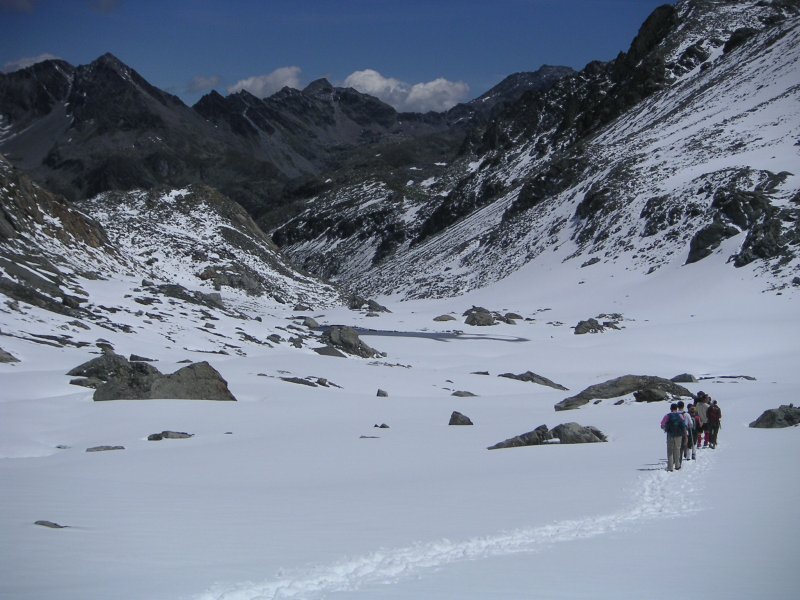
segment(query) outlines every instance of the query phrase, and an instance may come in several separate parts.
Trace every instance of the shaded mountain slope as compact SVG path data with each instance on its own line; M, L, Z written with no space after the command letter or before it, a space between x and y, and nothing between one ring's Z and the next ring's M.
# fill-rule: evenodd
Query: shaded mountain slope
M46 61L10 74L0 74L0 150L10 161L45 186L75 201L113 190L147 189L163 185L178 187L196 183L213 186L243 205L255 217L278 209L297 195L297 190L324 170L340 167L363 149L413 140L441 134L450 155L456 152L463 141L464 131L487 115L506 98L516 98L523 90L549 86L567 71L552 67L537 73L518 75L516 86L498 86L489 100L460 106L451 113L401 114L378 99L349 88L336 88L324 79L313 82L302 91L286 88L264 100L243 91L224 97L214 91L189 108L177 98L158 89L109 53L87 65L75 67L61 60Z

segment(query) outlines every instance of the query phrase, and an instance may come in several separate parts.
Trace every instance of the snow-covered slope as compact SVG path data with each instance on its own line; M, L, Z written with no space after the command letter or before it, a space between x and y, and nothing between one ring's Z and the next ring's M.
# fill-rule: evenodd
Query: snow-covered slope
M591 66L542 95L523 98L530 106L494 123L501 146L466 156L452 165L421 165L410 170L401 190L377 173L363 182L333 189L310 201L308 211L276 232L277 241L307 268L358 288L382 293L399 292L411 297L453 295L497 281L549 252L580 266L609 260L648 273L668 263L693 262L720 250L722 240L737 237L730 258L737 267L757 260L764 288L786 288L800 273L797 255L800 188L800 55L800 21L796 7L744 2L681 1L671 16L661 14L651 29L667 32L661 42L650 41L645 27L629 52L610 67ZM574 126L597 122L607 96L617 93L610 78L616 70L631 69L630 81L652 76L662 87L597 131L588 128L583 138L560 133L571 97L576 104ZM554 103L559 119L551 119L549 103ZM641 64L627 65L641 51Z
M363 338L388 355L382 360L325 357L287 344L242 344L248 355L208 353L222 346L218 334L296 333L300 324L287 305L264 304L260 322L213 311L214 331L194 326L186 304L145 308L165 319L131 332L89 326L74 332L75 341L93 342L101 335L121 353L149 356L164 373L176 370L183 359L209 360L223 375L239 402L168 400L92 402L91 391L70 384L66 371L94 355L94 347L57 347L1 336L3 347L22 362L0 365L0 500L0 597L41 600L99 598L141 599L502 598L673 598L675 589L661 584L665 566L680 557L682 578L697 582L716 572L715 595L730 599L792 597L799 486L793 474L800 443L797 428L759 431L746 426L765 409L796 401L798 311L788 295L762 294L749 266L727 270L720 254L684 267L669 264L650 276L598 263L580 282L557 262L536 261L497 284L463 297L398 303L382 299L393 312L370 318L339 307L313 313L322 324L344 323L381 330ZM720 402L724 421L717 450L704 449L678 473L664 472L665 444L658 424L667 404L637 404L629 394L568 412L554 412L553 404L589 385L629 373L669 377L686 371L704 379L686 387L705 391ZM537 427L573 421L598 427L609 437L608 443L487 450L487 446ZM58 328L55 316L33 306L17 310L0 306L0 330ZM141 308L122 277L116 290L101 280L87 290L98 303L114 303L122 320ZM464 326L461 313L474 304L522 315L515 325ZM619 312L621 329L577 337L571 330L577 319ZM531 370L571 389L567 392L497 376ZM148 434L167 430L192 433L191 439L147 441ZM452 410L468 415L474 426L447 426ZM282 377L325 379L328 387L297 385ZM97 445L124 445L124 450L86 453ZM33 524L41 519L67 526L56 530ZM453 324L432 320L443 312L457 316Z
M196 329L203 331L202 351L248 353L248 348L269 345L266 339L270 334L293 339L302 347L305 336L255 327L247 335L242 326L278 305L307 310L341 304L341 295L336 289L292 267L239 205L210 189L201 187L179 190L106 194L74 206L42 189L5 162L0 162L0 192L2 199L0 230L0 292L4 295L2 336L59 346L87 346L114 330L135 338L153 336L164 344L187 347L197 342ZM230 328L214 326L214 322L224 317L230 321Z

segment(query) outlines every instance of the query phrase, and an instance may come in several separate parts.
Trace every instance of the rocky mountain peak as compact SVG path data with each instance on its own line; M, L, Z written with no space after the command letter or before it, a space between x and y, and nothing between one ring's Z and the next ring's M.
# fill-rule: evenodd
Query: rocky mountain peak
M311 96L317 96L334 93L335 87L325 78L320 78L307 85L302 91L303 94Z

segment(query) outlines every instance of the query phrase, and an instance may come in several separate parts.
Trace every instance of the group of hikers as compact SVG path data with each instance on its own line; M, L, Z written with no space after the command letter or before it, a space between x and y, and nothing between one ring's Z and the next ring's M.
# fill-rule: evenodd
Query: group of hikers
M704 392L700 391L694 404L690 403L686 409L683 401L671 404L670 411L661 419L661 428L666 432L667 442L667 471L681 470L682 460L696 460L696 448L709 448L714 449L717 445L717 438L721 423L722 414L716 400L712 400L710 396Z

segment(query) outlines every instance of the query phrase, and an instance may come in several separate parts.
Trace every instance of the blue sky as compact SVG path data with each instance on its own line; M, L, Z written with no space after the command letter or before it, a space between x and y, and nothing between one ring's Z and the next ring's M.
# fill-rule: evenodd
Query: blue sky
M590 60L609 60L628 47L644 19L664 0L135 0L0 0L0 67L8 71L37 58L55 56L79 66L109 51L158 87L170 91L191 105L212 88L224 94L244 88L263 97L286 85L300 88L316 78L325 77L337 85L349 85L380 97L399 108L409 110L441 110L454 103L478 96L513 72L535 70L542 64L565 65L580 69Z

